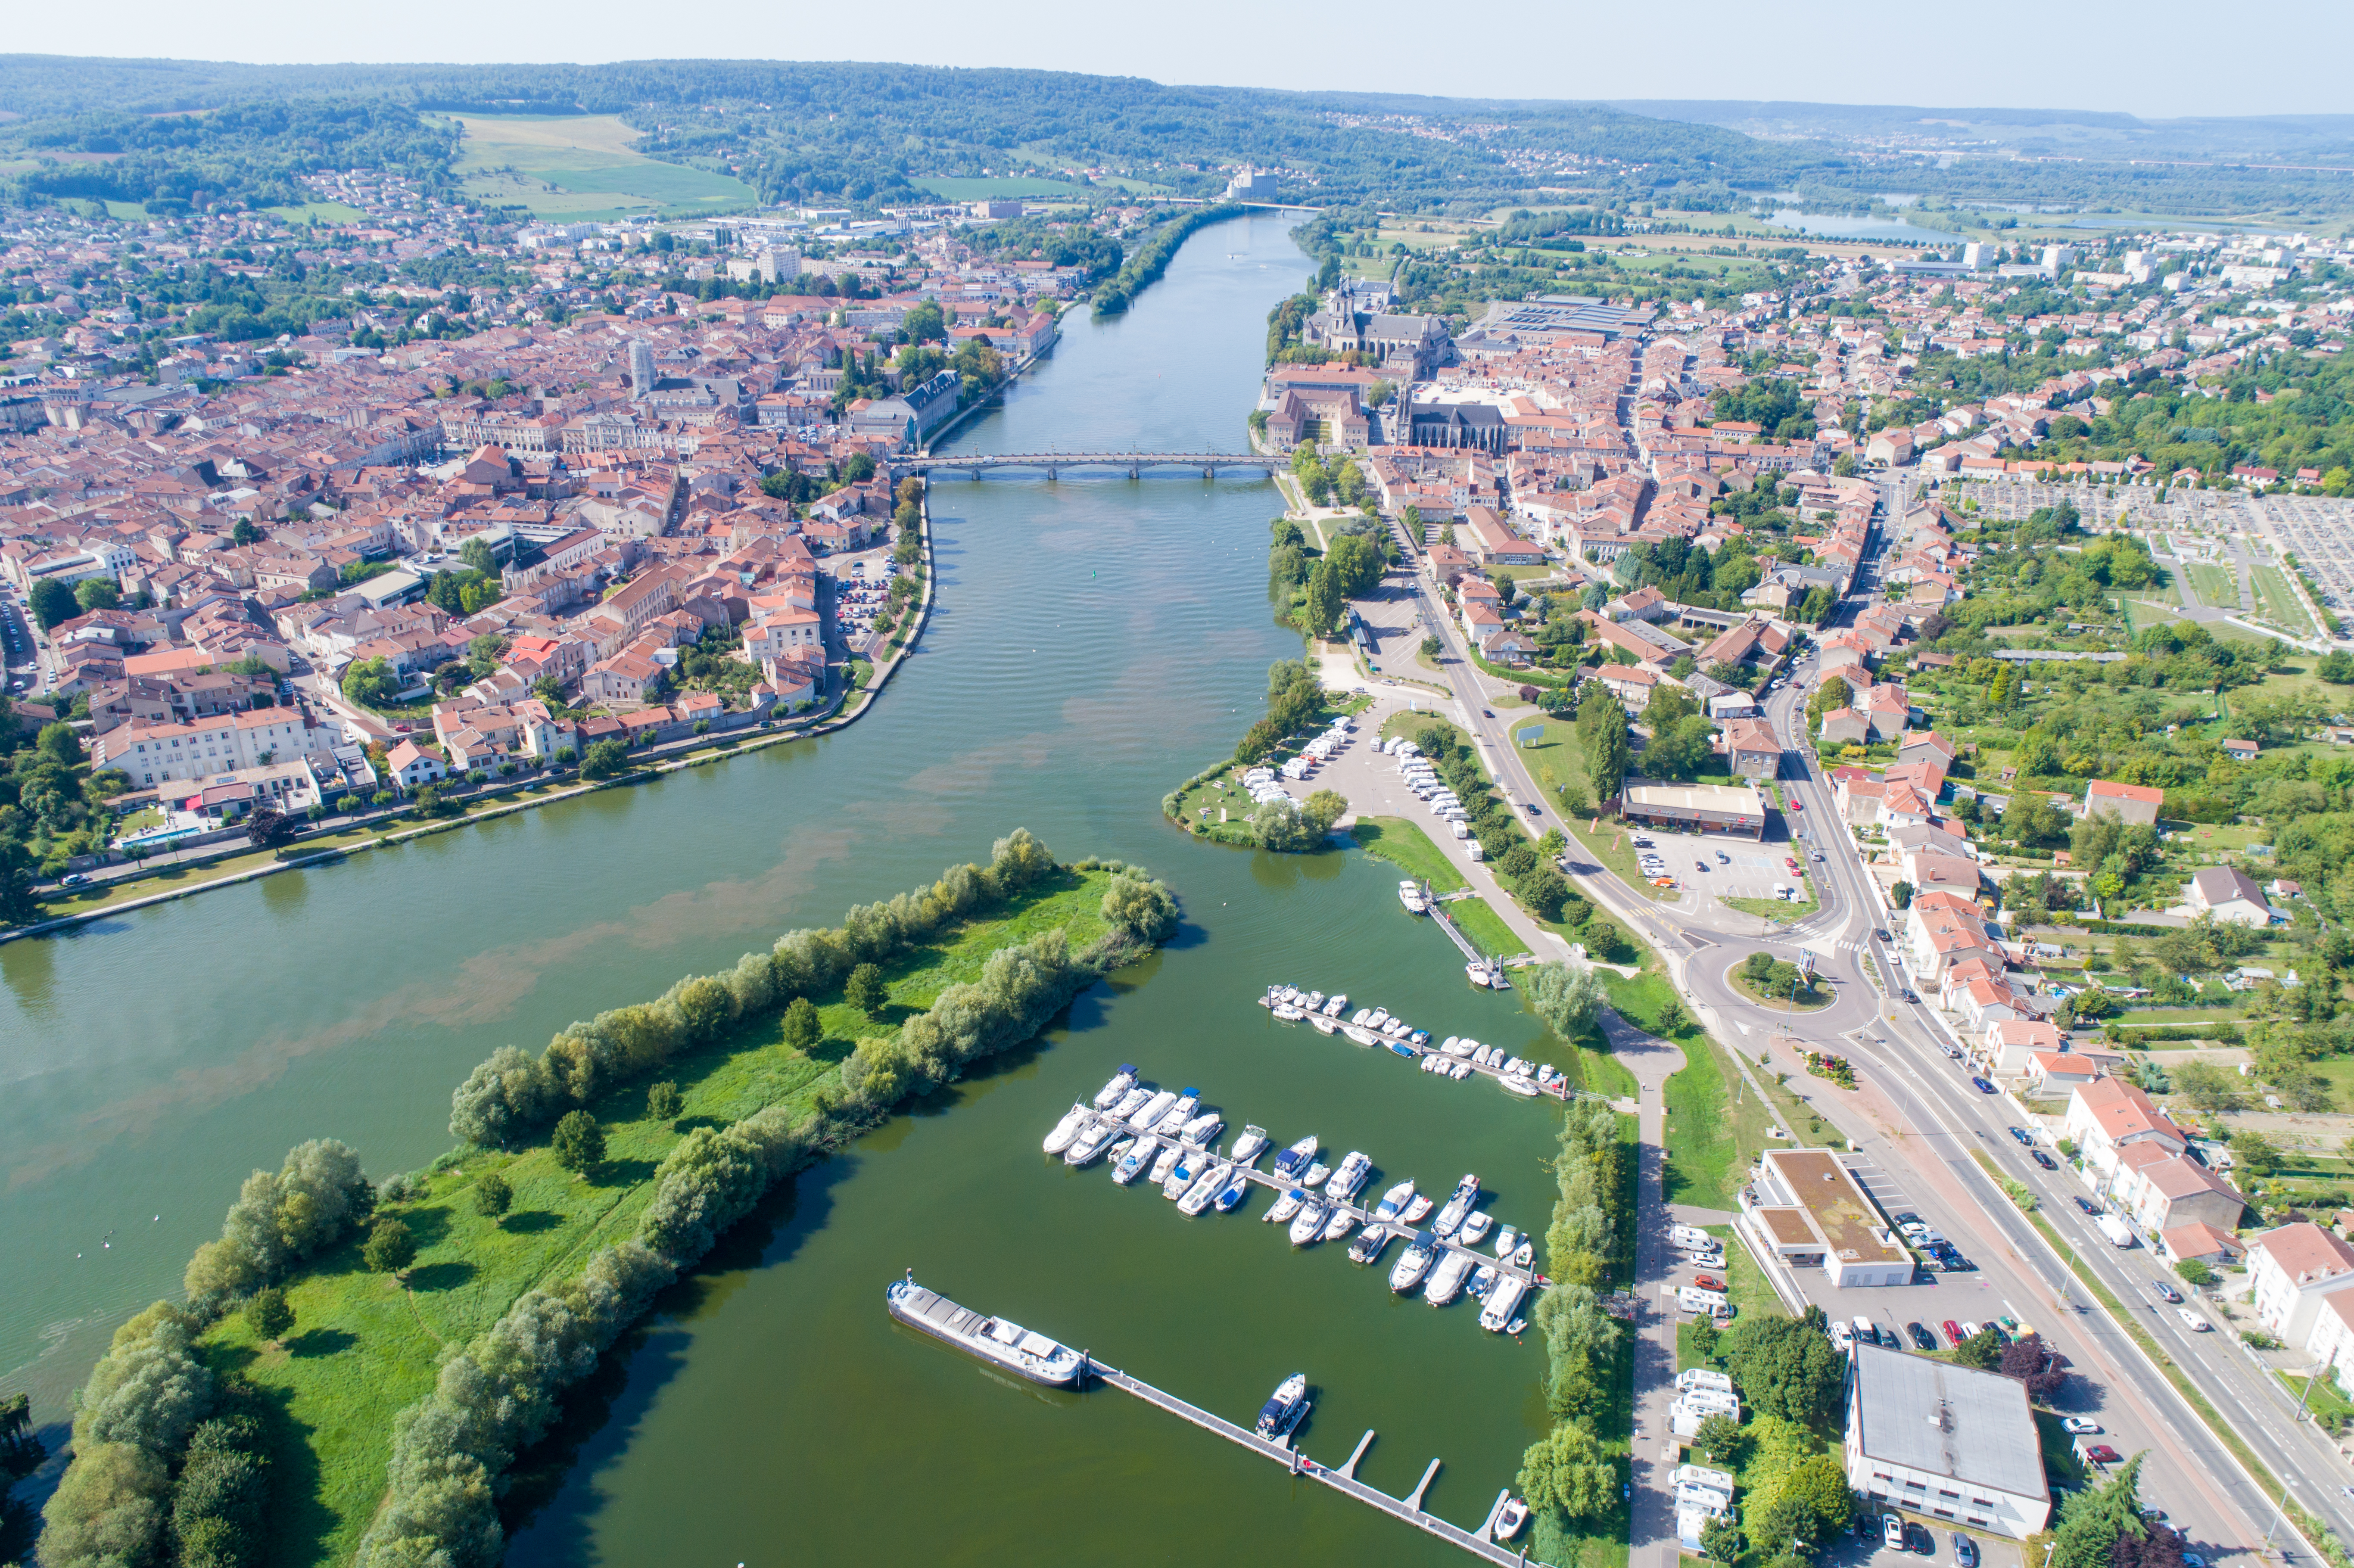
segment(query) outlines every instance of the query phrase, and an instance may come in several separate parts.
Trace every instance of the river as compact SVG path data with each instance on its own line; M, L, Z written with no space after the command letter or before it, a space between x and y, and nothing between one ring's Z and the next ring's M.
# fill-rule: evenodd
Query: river
M1278 858L1193 842L1161 820L1161 795L1227 748L1261 706L1267 662L1299 652L1264 599L1268 483L1235 477L944 482L933 495L939 599L926 637L872 715L840 734L0 948L5 995L0 1387L29 1387L52 1422L117 1321L167 1293L246 1173L306 1136L341 1136L378 1172L418 1166L446 1148L449 1087L495 1044L539 1045L557 1028L920 881L1023 823L1066 858L1092 853L1145 863L1178 891L1188 924L1167 952L1087 994L1040 1044L938 1096L796 1182L679 1288L600 1376L573 1467L516 1536L513 1563L872 1557L889 1563L1177 1560L1313 1538L1321 1556L1453 1562L1454 1551L1109 1390L1079 1396L1014 1386L885 1318L881 1290L905 1268L967 1304L1013 1317L1243 1422L1285 1374L1304 1370L1320 1392L1303 1445L1331 1463L1376 1427L1363 1478L1399 1494L1443 1456L1429 1507L1474 1527L1543 1424L1540 1348L1479 1332L1473 1308L1396 1298L1331 1245L1299 1255L1257 1214L1186 1221L1156 1194L1043 1160L1036 1139L1123 1060L1288 1141L1308 1131L1439 1190L1476 1170L1502 1221L1543 1228L1554 1117L1481 1082L1442 1083L1390 1056L1272 1022L1252 999L1278 978L1381 1001L1432 1031L1531 1046L1543 1033L1514 996L1472 992L1442 934L1398 909L1391 869L1359 854ZM1059 348L956 440L959 450L1240 448L1269 310L1310 269L1276 214L1200 233L1125 318L1070 317Z

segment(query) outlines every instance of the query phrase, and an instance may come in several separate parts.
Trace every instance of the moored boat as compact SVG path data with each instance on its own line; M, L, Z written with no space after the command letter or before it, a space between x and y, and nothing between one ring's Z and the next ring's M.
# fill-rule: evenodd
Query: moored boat
M1231 1173L1231 1166L1222 1164L1205 1172L1200 1179L1179 1201L1179 1212L1189 1216L1199 1215L1225 1186Z
M1438 1247L1437 1239L1427 1231L1415 1234L1410 1245L1393 1269L1389 1278L1390 1288L1394 1292L1402 1293L1414 1287L1429 1271Z
M1475 1263L1473 1254L1448 1248L1432 1270L1425 1292L1425 1299L1433 1306L1449 1305L1461 1293L1464 1283Z
M1216 1213L1229 1213L1241 1203L1246 1196L1252 1184L1238 1166L1226 1167L1228 1178L1213 1201Z
M1331 1035L1340 1026L1336 1019L1327 1013L1321 1012L1309 1015L1308 1022L1321 1034Z
M1493 1223L1492 1216L1476 1211L1467 1216L1462 1226L1458 1239L1463 1245L1476 1245L1485 1237Z
M1296 1246L1310 1245L1321 1239L1322 1230L1331 1210L1324 1202L1311 1195L1292 1220L1288 1233L1291 1243Z
M1530 1287L1519 1275L1502 1272L1489 1293L1480 1318L1480 1328L1492 1332L1502 1332L1507 1330Z
M1281 1224L1289 1221L1306 1202L1308 1195L1304 1189L1296 1186L1287 1190L1279 1195L1264 1218L1268 1223Z
M1531 1241L1523 1239L1512 1255L1511 1262L1513 1267L1524 1271L1530 1269L1533 1263L1533 1246Z
M1139 1139L1112 1168L1113 1181L1123 1187L1132 1182L1150 1166L1161 1147L1158 1139Z
M1301 1183L1311 1190L1320 1189L1331 1174L1331 1167L1321 1162L1311 1162L1300 1178Z
M1507 1224L1502 1226L1494 1247L1494 1254L1500 1259L1509 1259L1519 1237L1519 1233L1513 1225Z
M1133 1065L1122 1065L1118 1073L1097 1095L1092 1103L1096 1109L1108 1110L1116 1104L1135 1086L1137 1070Z
M1322 1239L1327 1242L1337 1241L1347 1235L1357 1224L1356 1215L1347 1207L1334 1203L1323 1229Z
M1459 1227L1469 1213L1479 1192L1479 1181L1476 1175L1467 1174L1455 1190L1434 1223L1433 1228L1439 1236L1447 1236Z
M1270 1441L1280 1439L1291 1432L1307 1412L1310 1404L1304 1374L1294 1373L1281 1383L1262 1409L1256 1425L1257 1436Z
M1007 1319L977 1313L915 1282L911 1269L906 1277L886 1287L886 1305L894 1319L1033 1382L1052 1386L1071 1386L1082 1377L1086 1361L1081 1353Z
M1064 1156L1065 1163L1074 1167L1084 1167L1101 1155L1108 1146L1118 1129L1115 1124L1097 1122L1084 1129Z
M1156 1185L1165 1182L1183 1153L1182 1148L1174 1142L1163 1146L1156 1158L1147 1179Z
M1482 1262L1476 1264L1467 1288L1472 1296L1484 1299L1490 1291L1499 1277L1498 1267L1492 1263Z
M1271 1172L1279 1179L1293 1180L1310 1164L1320 1146L1319 1138L1312 1135L1301 1139L1278 1155Z
M1108 1114L1111 1120L1124 1122L1151 1101L1155 1091L1141 1085L1129 1088Z
M1523 1075L1507 1075L1499 1077L1498 1082L1508 1092L1521 1097L1535 1097L1541 1093L1535 1082Z
M1304 1010L1293 1003L1279 1003L1272 1011L1274 1017L1279 1021L1288 1022L1298 1022L1305 1017Z
M1238 1163L1248 1165L1267 1147L1268 1140L1264 1129L1254 1125L1246 1125L1233 1151L1233 1157Z
M1165 1137L1178 1133L1200 1108L1198 1090L1187 1087L1158 1118L1145 1124L1144 1130L1156 1132Z
M1368 1226L1352 1245L1348 1254L1351 1261L1362 1265L1370 1265L1377 1260L1394 1233L1385 1225L1373 1224Z
M1325 1015L1337 1019L1344 1015L1349 999L1345 993L1335 993L1327 1001L1322 1010Z
M1061 1154L1075 1141L1090 1118L1088 1108L1076 1102L1044 1139L1044 1151L1050 1155Z
M1436 1203L1429 1194L1418 1194L1411 1198L1398 1216L1399 1221L1408 1225L1416 1224L1428 1214Z
M1198 1145L1208 1145L1223 1128L1223 1118L1216 1113L1208 1111L1185 1123L1181 1135L1183 1141Z
M1359 1151L1352 1150L1344 1158L1341 1165L1326 1184L1325 1190L1329 1196L1346 1202L1353 1199L1363 1185L1371 1171L1370 1158Z
M1182 1199L1200 1177L1208 1160L1208 1156L1203 1151L1183 1146L1177 1160L1161 1187L1163 1196L1172 1201Z
M1372 1031L1358 1025L1352 1024L1343 1027L1341 1032L1353 1043L1363 1046L1373 1046L1378 1043L1379 1037Z
M1373 1219L1385 1224L1398 1219L1405 1209L1414 1199L1416 1183L1409 1179L1397 1183L1384 1192L1374 1212Z
M1497 1542L1508 1541L1514 1537L1523 1526L1529 1515L1529 1506L1521 1499L1508 1497L1497 1513L1491 1534Z
M1417 883L1411 880L1401 881L1399 891L1400 900L1408 912L1416 915L1426 914L1428 906Z

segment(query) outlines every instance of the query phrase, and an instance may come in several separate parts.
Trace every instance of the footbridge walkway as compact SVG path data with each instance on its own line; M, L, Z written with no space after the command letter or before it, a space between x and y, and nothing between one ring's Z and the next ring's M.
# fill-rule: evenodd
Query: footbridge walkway
M1149 470L1175 470L1214 478L1221 469L1251 469L1271 474L1288 466L1286 460L1244 452L1073 451L1037 453L975 453L949 456L918 456L896 460L892 466L896 471L937 476L969 474L977 482L984 472L1006 468L1042 471L1053 481L1066 468L1123 471L1127 478L1139 479Z

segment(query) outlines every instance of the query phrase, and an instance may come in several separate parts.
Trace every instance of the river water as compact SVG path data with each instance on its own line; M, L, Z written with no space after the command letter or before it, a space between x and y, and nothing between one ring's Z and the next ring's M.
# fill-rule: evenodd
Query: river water
M872 715L842 734L111 920L60 938L0 946L0 1388L29 1387L52 1420L117 1321L175 1286L245 1172L311 1135L345 1138L377 1172L418 1166L445 1149L449 1087L493 1045L541 1044L557 1028L924 879L1025 824L1066 859L1091 853L1145 863L1178 891L1188 924L1166 952L1082 998L1048 1036L803 1176L728 1240L602 1373L577 1428L577 1462L517 1534L513 1563L875 1559L904 1563L1195 1559L1312 1539L1320 1558L1453 1562L1453 1550L1110 1390L1080 1396L1018 1386L886 1319L881 1291L904 1269L972 1307L1004 1313L1245 1424L1280 1378L1303 1370L1320 1392L1303 1446L1337 1464L1368 1426L1381 1432L1361 1475L1398 1494L1443 1456L1429 1507L1474 1527L1542 1425L1540 1347L1479 1332L1474 1305L1434 1310L1328 1246L1296 1255L1256 1196L1240 1215L1187 1221L1156 1193L1043 1159L1037 1139L1124 1061L1287 1141L1308 1131L1433 1189L1478 1171L1501 1220L1543 1228L1554 1118L1482 1082L1441 1083L1392 1056L1272 1022L1253 999L1272 980L1347 990L1433 1030L1530 1048L1543 1033L1514 996L1472 992L1442 934L1398 909L1392 870L1356 853L1280 858L1192 842L1159 816L1161 794L1227 749L1261 706L1267 662L1299 652L1264 598L1269 484L1240 476L944 483L934 495L939 598L927 635ZM1238 450L1262 358L1266 313L1310 268L1273 214L1204 230L1124 319L1069 322L1058 350L956 440L961 450Z

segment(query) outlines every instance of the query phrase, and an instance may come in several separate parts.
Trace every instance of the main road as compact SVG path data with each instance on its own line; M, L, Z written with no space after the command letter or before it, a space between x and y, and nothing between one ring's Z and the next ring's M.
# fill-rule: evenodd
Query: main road
M1805 687L1797 679L1768 700L1767 717L1797 745L1786 757L1782 790L1803 806L1768 831L1796 831L1826 856L1813 863L1819 909L1787 929L1759 932L1758 923L1713 908L1698 917L1632 890L1597 865L1572 861L1572 879L1593 902L1642 935L1668 960L1674 981L1722 1042L1755 1059L1780 1021L1730 985L1725 971L1754 949L1793 959L1810 952L1837 991L1833 1005L1802 1016L1800 1033L1850 1055L1893 1117L1885 1128L1849 1107L1819 1102L1814 1107L1876 1160L1913 1209L1957 1242L1979 1266L1970 1282L2033 1323L2079 1375L2074 1405L2101 1414L2121 1449L2148 1448L2143 1495L2159 1499L2211 1559L2296 1540L2261 1491L2162 1373L2105 1311L2085 1309L2055 1254L1977 1163L1982 1150L2039 1194L2044 1212L2292 1494L2347 1539L2354 1539L2347 1461L2312 1424L2300 1422L2280 1384L2216 1333L2194 1334L2149 1289L2158 1271L2147 1251L2110 1248L2072 1202L2073 1179L2048 1175L2028 1162L2006 1128L1999 1099L1977 1092L1943 1051L1944 1031L1927 1008L1902 1001L1905 981L1884 931L1885 908L1849 833L1839 830L1829 783L1803 739ZM1558 814L1517 750L1432 583L1394 575L1384 591L1419 596L1424 623L1445 645L1441 669L1490 775L1540 831ZM1833 619L1845 621L1878 595L1883 538L1876 529L1855 587ZM1931 1314L1938 1298L1925 1295L1900 1320ZM1892 484L1885 503L1901 507L1904 492Z

